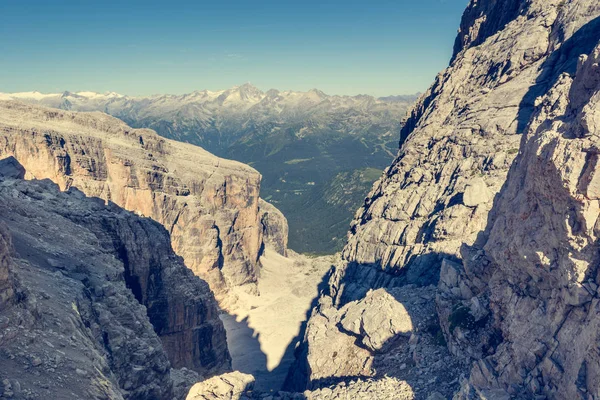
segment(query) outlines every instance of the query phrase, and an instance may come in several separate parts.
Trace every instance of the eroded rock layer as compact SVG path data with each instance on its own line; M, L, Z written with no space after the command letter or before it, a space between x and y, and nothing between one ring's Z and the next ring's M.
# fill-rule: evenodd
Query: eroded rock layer
M509 168L518 151L521 136L532 112L535 98L553 84L547 67L555 58L549 57L559 35L556 23L559 12L565 12L561 1L488 1L471 1L463 17L453 60L448 68L439 74L431 88L424 94L413 110L402 134L403 143L396 159L373 189L352 224L350 237L343 256L352 267L354 275L364 279L353 279L355 294L348 293L348 298L360 297L369 287L410 283L425 284L436 283L442 259L460 258L459 249L463 243L472 244L480 231L485 228L488 214L496 194L504 182ZM570 35L594 15L583 7L571 17L564 35Z
M11 276L11 288L15 294L10 302L3 297L0 307L0 371L4 398L19 398L162 399L173 399L173 389L170 368L189 367L207 376L230 369L230 358L226 347L224 329L218 318L216 302L206 283L194 275L172 251L167 231L156 222L128 212L113 204L107 207L102 200L89 198L74 187L63 193L53 182L16 180L4 177L0 179L0 256L3 278L7 269Z
M314 387L330 379L361 375L376 376L386 369L386 364L377 365L378 343L403 339L401 320L422 289L435 285L436 311L428 327L416 328L422 313L408 313L413 329L408 343L416 360L431 353L431 347L418 348L419 340L440 338L454 356L443 361L457 381L460 376L462 362L476 362L460 395L469 398L596 398L600 397L596 299L598 259L596 227L599 213L597 176L598 82L598 51L594 49L600 40L600 4L590 0L518 0L512 1L472 0L463 17L452 61L415 106L402 133L400 152L356 214L342 258L310 319L295 370L289 374L289 387ZM405 307L385 307L385 296L374 302L372 289L380 288ZM386 324L370 324L384 314ZM417 380L413 389L417 392L424 386ZM337 351L336 345L343 343L344 352ZM436 362L423 364L432 370Z
M27 178L50 179L64 189L76 187L87 195L113 202L126 209L151 218L163 225L170 233L174 250L183 257L187 266L210 284L218 298L223 298L229 287L246 285L254 291L258 272L258 261L265 233L276 232L282 236L288 227L274 228L275 218L269 218L269 228L263 228L259 211L260 174L244 164L218 158L197 147L164 139L149 130L135 130L116 119L100 113L75 113L26 105L14 102L0 102L0 156L13 156L26 168ZM283 245L285 240L273 239Z
M474 314L467 305L476 302L484 306L484 312L491 314L490 323L447 330L455 349L470 349L472 354L483 353L473 367L468 385L463 390L464 397L490 393L530 397L537 396L552 399L597 399L600 395L600 340L599 261L600 193L597 182L600 140L600 33L596 25L593 35L578 38L594 42L595 49L579 58L577 70L574 74L561 73L552 89L538 100L538 107L524 137L521 152L491 213L488 228L474 247L464 249L465 261L458 275L458 282L471 288L471 296L451 294L451 290L440 294L440 305L451 309L466 308L470 312L465 316L470 319ZM492 353L480 352L484 345L494 336L501 338ZM567 9L561 20L569 17ZM600 14L600 5L594 9Z

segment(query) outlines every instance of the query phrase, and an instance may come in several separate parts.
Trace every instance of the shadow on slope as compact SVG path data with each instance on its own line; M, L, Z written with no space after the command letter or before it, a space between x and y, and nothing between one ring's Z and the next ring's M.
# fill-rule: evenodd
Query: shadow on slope
M300 391L328 387L342 383L348 384L359 379L379 380L390 377L407 383L418 399L426 399L429 394L436 391L450 397L458 387L460 374L465 372L465 366L451 355L447 348L436 310L435 294L442 259L456 261L456 256L442 253L430 253L413 258L414 265L419 266L413 271L406 269L395 274L383 271L378 264L349 264L339 271L339 277L332 278L332 293L328 292L329 287L323 288L323 293L333 297L338 311L333 318L327 308L323 311L328 325L317 330L328 330L327 336L332 342L331 348L317 338L310 348L306 342L302 342L296 352L297 360L289 372L285 387L289 390ZM319 376L328 371L312 371L307 358L310 350L312 362L320 358L325 364L339 356L332 341L343 340L341 335L353 338L355 346L363 350L358 357L340 360L334 367L343 375L343 371L357 370L358 365L370 365L372 373L365 375L328 376L316 379L312 378L313 372ZM408 324L412 327L408 333L389 334L388 326L393 320L395 324ZM385 341L374 346L372 341L378 341L377 337L388 337ZM313 309L312 313L321 313L319 309ZM380 289L377 294L368 291ZM347 328L354 325L357 330Z
M267 354L261 346L261 334L249 326L248 316L238 320L236 315L223 311L220 317L226 328L228 345L232 358L232 366L234 370L253 375L255 379L255 390L261 392L275 392L282 390L287 374L295 359L295 351L298 344L304 337L308 320L312 310L317 304L321 294L328 286L330 271L321 278L317 287L318 293L311 301L306 313L298 328L298 332L287 346L277 366L269 371Z
M113 256L123 268L119 277L138 303L145 306L147 318L159 338L173 368L187 367L200 373L206 377L224 372L228 367L230 359L223 340L225 336L223 329L214 323L217 316L216 302L206 282L193 274L173 251L168 231L159 223L126 210L112 202L89 196L74 186L63 192L58 185L49 179L28 180L27 196L55 208L51 211L64 221L87 230L97 241L97 249ZM42 247L35 247L30 244L30 232L24 235L18 231L13 233L15 250L22 256L51 271L59 272L83 283L92 292L103 299L102 281L94 276L97 272L89 262L62 254L54 254ZM0 160L0 179L24 180L26 170L13 156ZM59 243L64 237L49 234L49 243ZM66 203L71 206L64 209ZM40 208L41 213L48 212ZM74 249L77 253L83 249Z

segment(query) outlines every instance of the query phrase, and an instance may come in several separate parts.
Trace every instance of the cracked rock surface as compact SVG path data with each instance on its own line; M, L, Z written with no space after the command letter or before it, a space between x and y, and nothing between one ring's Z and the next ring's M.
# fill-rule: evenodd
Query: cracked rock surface
M440 394L450 396L471 362L474 366L463 381L457 398L571 398L594 399L600 397L596 299L598 254L596 235L599 210L598 149L598 45L600 38L600 4L590 0L472 0L464 14L450 67L443 71L413 109L401 135L402 144L398 156L375 185L352 224L347 245L318 306L313 310L297 359L296 370L289 375L288 387L310 388L356 375L376 376L387 367L375 361L395 353L390 348L378 355L381 339L402 344L405 331L392 323L369 324L369 315L377 310L391 313L391 320L409 314L413 328L407 343L397 349L413 348L413 358L429 358L448 366L448 391ZM429 288L437 328L423 329L429 336L420 333L421 312L410 312L417 291ZM445 340L436 356L432 347L419 348L420 336ZM435 390L410 378L410 372L400 377L423 396ZM404 307L386 307L387 294ZM378 289L386 292L376 301L371 300ZM418 372L418 364L407 369Z
M16 180L4 177L0 181L0 244L1 278L8 271L12 297L3 296L0 306L0 379L3 383L2 397L20 399L50 398L55 399L173 399L171 368L187 366L207 375L222 372L230 368L230 360L224 340L224 329L217 316L216 303L206 284L194 275L172 251L167 233L158 223L89 197L74 188L62 193L53 182ZM198 374L191 374L191 379L197 379ZM189 388L193 382L182 383Z
M480 298L491 314L490 323L452 332L456 349L474 347L473 354L494 334L502 338L492 354L483 354L473 366L468 383L463 387L463 399L487 393L502 393L506 396L536 396L552 399L572 398L595 399L600 395L599 310L599 244L600 198L595 191L595 176L598 170L597 153L600 143L600 132L594 124L600 114L600 31L588 38L596 46L591 52L580 57L575 74L561 74L553 88L538 101L538 107L524 137L521 152L490 216L490 221L484 235L473 247L464 249L465 260L458 278L472 289L472 297L444 293L442 301L455 300L451 304L463 305ZM588 8L600 14L600 6Z
M237 162L221 159L198 147L165 139L148 129L133 129L117 119L101 113L77 113L28 105L12 101L0 101L0 157L14 156L25 168L27 179L50 179L64 189L76 187L87 195L113 202L123 208L151 218L163 225L170 233L174 250L194 273L208 282L218 299L224 302L230 287L245 286L250 291L255 291L259 268L258 260L265 241L277 243L281 247L287 243L287 222L273 206L263 204L263 211L259 211L260 174L249 166ZM264 228L261 220L269 222ZM269 218L264 215L267 207ZM270 238L272 231L277 237Z

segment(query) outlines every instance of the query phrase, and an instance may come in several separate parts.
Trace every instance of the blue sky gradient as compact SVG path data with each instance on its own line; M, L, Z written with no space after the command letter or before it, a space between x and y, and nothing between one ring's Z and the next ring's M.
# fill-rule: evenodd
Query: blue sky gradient
M332 0L202 1L164 0L97 1L79 0L0 0L0 92L33 91L50 92L90 90L99 92L112 91L132 95L147 95L159 93L184 93L202 89L217 90L249 82L262 89L303 90L318 88L330 94L368 94L380 96L412 93L425 90L438 72L447 65L462 13L468 0Z

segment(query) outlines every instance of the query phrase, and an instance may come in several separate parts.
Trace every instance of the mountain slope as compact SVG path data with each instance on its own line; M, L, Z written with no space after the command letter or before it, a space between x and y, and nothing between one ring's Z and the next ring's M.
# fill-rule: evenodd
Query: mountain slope
M161 138L153 131L132 129L119 120L102 113L76 113L13 102L0 101L0 156L14 156L27 170L27 178L50 179L64 189L75 187L88 195L113 202L126 209L151 218L160 223L169 231L174 250L183 257L187 266L210 284L218 299L223 300L232 286L246 286L248 290L255 290L259 267L258 260L269 232L286 232L286 228L266 230L261 223L265 213L259 206L260 173L243 164L219 158L197 147ZM285 223L285 218L270 218L273 223ZM267 212L279 213L274 207Z
M180 96L162 95L140 98L124 96L113 93L99 94L89 92L53 94L23 93L0 96L67 110L80 111L101 111L117 117L134 127L155 129L161 136L198 145L219 156L244 162L254 167L263 175L262 196L282 210L290 222L290 247L301 252L329 253L341 249L351 214L341 215L334 206L325 202L317 204L313 210L298 209L298 203L306 204L326 190L335 189L331 187L339 173L349 173L366 168L384 169L396 154L399 129L408 106L415 100L415 96L395 96L378 100L370 96L329 96L318 90L300 92L271 90L263 92L249 84L230 89L216 92L200 91ZM368 191L358 187L349 197L355 199L353 210L360 205Z
M476 361L459 399L499 398L597 398L600 360L597 354L597 204L598 56L595 48L600 40L600 4L589 0L554 1L542 0L472 0L464 14L451 63L416 104L402 131L400 152L356 214L343 256L310 319L294 372L289 374L288 386L298 388L319 386L328 380L347 380L357 374L380 377L390 372L385 362L401 355L403 334L387 328L406 324L407 316L412 323L422 318L421 312L409 310L422 288L436 292L437 308L429 324L412 330L408 345L416 366L391 372L409 380L413 369L425 374L439 362L427 363L430 348L418 348L443 337L456 360L468 363ZM392 305L381 312L387 324L376 326L378 304L368 306L370 298L382 292L393 296ZM386 349L364 346L375 339L391 347ZM448 369L457 379L463 371ZM362 303L364 307L358 313L350 311ZM422 389L418 379L408 383ZM444 365L451 365L452 358L443 358Z
M230 370L231 360L226 345L224 327L219 319L216 302L206 283L193 275L173 252L168 232L154 221L86 196L74 187L63 193L51 181L25 181L11 173L6 178L6 164L3 159L0 163L0 253L2 277L8 270L14 296L0 298L0 375L3 381L2 398L105 399L170 400L174 398L174 381L171 368L190 368L206 376Z

